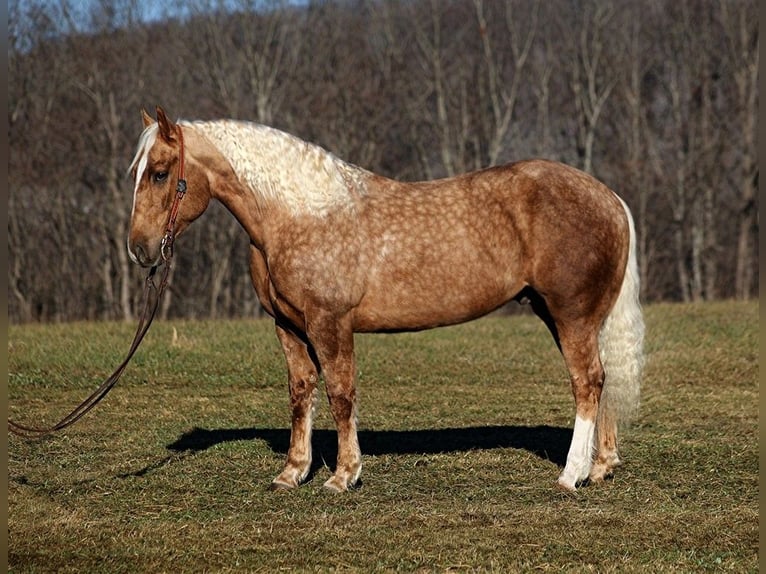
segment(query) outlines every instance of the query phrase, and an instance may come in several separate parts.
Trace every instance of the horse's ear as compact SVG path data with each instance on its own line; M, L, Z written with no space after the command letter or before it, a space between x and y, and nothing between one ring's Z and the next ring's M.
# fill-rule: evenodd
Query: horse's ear
M155 121L147 112L143 107L141 111L144 128L148 127L152 124L156 122Z
M168 119L163 109L158 105L156 109L157 113L157 121L159 125L159 132L161 137L167 142L171 142L175 141L176 137L175 135L176 127L174 123Z

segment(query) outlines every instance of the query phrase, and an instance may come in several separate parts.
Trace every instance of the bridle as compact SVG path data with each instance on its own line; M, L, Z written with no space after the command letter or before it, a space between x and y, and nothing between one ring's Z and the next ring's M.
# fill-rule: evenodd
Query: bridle
M185 178L185 149L181 127L177 131L179 146L179 165L176 192L161 244L161 262L151 268L144 282L144 305L134 337L126 357L109 377L88 397L57 423L49 427L37 427L20 424L8 419L8 428L12 433L26 437L43 436L63 429L75 423L100 402L117 383L150 327L156 314L163 293L167 285L173 254L173 247L175 239L175 225L180 203L186 193L187 185ZM154 277L160 264L164 264L159 286L155 284Z
M179 160L178 179L176 189L176 194L170 212L169 218L161 244L161 255L164 262L169 262L173 254L173 246L175 238L175 224L181 199L185 196L187 185L185 178L185 149L182 129L179 127L177 132L179 144Z

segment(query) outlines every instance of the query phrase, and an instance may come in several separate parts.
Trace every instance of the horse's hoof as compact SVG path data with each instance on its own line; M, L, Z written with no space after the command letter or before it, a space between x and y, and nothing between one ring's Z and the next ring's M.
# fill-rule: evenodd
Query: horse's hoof
M308 464L303 470L293 465L287 465L283 470L271 483L271 490L286 490L296 488L302 484L308 474Z
M576 495L577 493L577 488L565 485L557 481L555 484L555 489L563 493L567 494Z
M591 482L602 482L607 479L613 477L614 473L614 469L622 464L622 461L615 455L607 458L599 458L594 464L589 474L588 480Z
M605 465L596 464L591 471L588 480L592 483L599 483L604 482L608 478L613 476L613 470Z
M561 477L560 476L555 484L556 488L564 492L571 493L576 493L577 491L576 483L573 483Z
M293 485L281 481L273 480L269 487L271 491L280 491L291 490L297 487L297 485Z
M296 488L301 484L298 475L294 472L288 471L284 471L271 482L271 490L288 490Z
M341 475L335 474L324 483L324 488L333 492L344 492L361 488L362 482L359 476L359 472L358 472L349 478L345 475Z
M335 475L334 475L323 484L324 488L330 491L338 493L343 492L347 492L348 488L347 482L343 479Z

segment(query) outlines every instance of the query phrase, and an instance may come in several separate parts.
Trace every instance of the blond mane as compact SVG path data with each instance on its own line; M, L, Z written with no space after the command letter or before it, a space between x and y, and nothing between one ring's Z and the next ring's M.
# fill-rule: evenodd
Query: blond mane
M341 160L331 153L318 146L271 127L243 121L220 120L212 121L178 122L196 130L208 138L211 142L230 163L239 179L249 187L253 193L279 204L295 215L309 215L322 216L336 209L353 206L355 199L365 191L364 179L369 172Z

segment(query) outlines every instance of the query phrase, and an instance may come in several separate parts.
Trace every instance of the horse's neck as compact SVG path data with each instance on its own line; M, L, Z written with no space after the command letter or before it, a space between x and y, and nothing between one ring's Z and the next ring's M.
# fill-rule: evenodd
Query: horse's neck
M193 124L220 152L231 165L238 180L247 188L260 211L278 210L294 216L323 216L330 212L352 205L356 198L365 191L365 185L369 172L340 160L318 146L310 144L283 132L261 125L226 120L228 121L202 122Z

